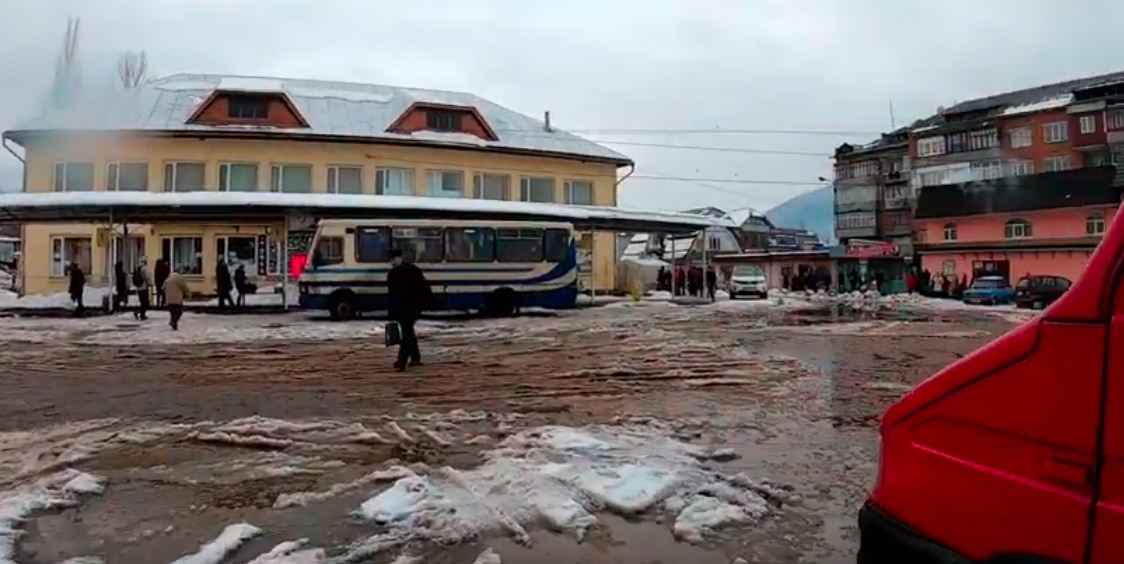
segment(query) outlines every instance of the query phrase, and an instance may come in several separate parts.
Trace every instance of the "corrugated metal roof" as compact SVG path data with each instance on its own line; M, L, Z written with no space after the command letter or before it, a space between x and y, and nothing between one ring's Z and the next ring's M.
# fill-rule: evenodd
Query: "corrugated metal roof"
M940 112L944 115L975 111L1006 106L1016 106L1038 102L1077 90L1124 80L1124 71L1089 77L1008 92L961 102Z
M85 100L64 111L52 111L21 124L10 133L50 130L131 130L173 132L269 133L299 136L363 138L379 141L412 142L451 147L494 148L606 160L620 164L631 164L631 160L623 154L575 135L555 129L548 132L540 121L469 93L355 83L265 77L177 74L154 81L137 89L123 91L95 100ZM205 125L184 123L214 90L223 90L281 92L290 99L309 124L310 128L286 128L250 125ZM385 130L415 102L473 107L481 114L498 136L499 140L467 139L462 135L427 131L414 134L389 133Z

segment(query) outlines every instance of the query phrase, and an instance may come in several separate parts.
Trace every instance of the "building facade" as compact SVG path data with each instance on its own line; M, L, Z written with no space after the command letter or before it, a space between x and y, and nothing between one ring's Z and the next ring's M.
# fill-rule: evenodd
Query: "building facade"
M834 208L836 237L844 244L853 239L882 239L908 245L913 195L909 187L910 160L908 150L908 130L902 129L884 135L877 141L864 145L843 145L835 150Z
M616 206L617 169L632 164L625 156L470 94L347 83L201 75L175 75L149 84L103 107L45 115L3 135L25 149L25 191L221 191L322 193L326 199L336 194L405 195L445 198L475 198L604 206ZM213 294L215 265L220 258L245 270L259 285L277 281L292 256L308 252L316 218L303 218L288 226L250 222L146 224L110 227L85 223L24 224L23 286L26 293L65 292L67 264L77 263L94 283L105 283L110 264L145 256L150 266L162 257L184 273L194 293ZM612 289L616 255L613 233L579 234L579 245L597 260L587 266L585 283L601 289Z
M917 208L915 224L921 268L929 271L934 279L971 280L986 275L1000 275L1013 284L1024 275L1058 275L1077 281L1094 249L1117 214L1121 196L1120 188L1114 185L1115 168L1095 167L952 185L923 187Z

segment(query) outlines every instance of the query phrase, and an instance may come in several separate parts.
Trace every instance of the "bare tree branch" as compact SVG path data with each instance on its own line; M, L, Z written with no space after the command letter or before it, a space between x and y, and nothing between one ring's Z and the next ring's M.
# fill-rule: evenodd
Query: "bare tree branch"
M147 63L147 57L145 51L127 51L119 56L117 64L118 76L123 87L127 89L135 88L145 83L149 80Z

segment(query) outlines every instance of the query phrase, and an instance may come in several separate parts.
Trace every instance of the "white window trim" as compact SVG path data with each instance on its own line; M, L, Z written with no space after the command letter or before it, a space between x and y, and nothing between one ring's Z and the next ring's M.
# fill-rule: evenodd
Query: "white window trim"
M538 180L549 179L551 183L551 198L549 202L536 202L539 203L557 203L556 192L556 178L549 176L524 176L520 178L520 201L527 202L535 202L530 199L531 191L531 180Z
M505 201L510 200L512 187L512 178L510 174L478 171L473 174L473 182L472 191L470 197L477 199L490 199L484 197L484 176L495 177L502 177L506 179L505 193L503 200L491 200L494 201Z
M1064 121L1058 121L1042 125L1043 131L1043 142L1049 144L1060 143L1068 141L1068 122ZM1054 131L1054 135L1050 134Z
M203 252L204 237L200 235L170 235L161 237L160 245L162 254L163 252L164 241L169 241L167 261L170 269L174 269L176 264L175 255L176 249L175 240L180 239L198 239L200 242L200 252ZM206 271L206 264L201 264L199 273L182 273L186 277L201 277L205 275Z
M918 140L918 157L936 156L945 154L947 150L945 138L942 136L934 136L923 138Z
M1072 162L1070 156L1066 155L1056 156L1047 157L1045 160L1044 172L1058 172L1068 170L1071 168ZM1052 163L1064 163L1063 167L1059 168Z
M1020 176L1034 174L1034 161L1026 159L1017 159L1008 162L1008 176Z
M328 193L339 194L339 169L355 169L359 171L359 194L365 193L365 187L363 181L364 174L362 165L346 164L335 164L331 165L327 165L326 170L325 186Z
M1086 218L1086 234L1090 236L1096 236L1103 235L1106 230L1106 221L1103 215L1095 214L1097 215L1091 215ZM1090 230L1089 226L1098 226L1098 228Z
M280 162L271 163L270 174L270 191L277 193L296 193L300 194L307 193L314 193L314 179L313 177L314 169L313 165L306 163L296 163L290 162L286 163ZM309 186L307 191L287 192L283 190L285 171L287 167L300 167L309 169ZM274 186L274 174L277 173L276 180L276 189Z
M570 205L595 205L595 184L593 180L569 179L564 180L564 203ZM590 199L589 203L577 204L574 203L573 192L573 183L579 183L588 184L590 189L589 191Z
M943 230L944 237L944 241L956 241L958 238L958 230L954 223L951 227L945 226Z
M1097 129L1096 116L1091 114L1089 115L1084 115L1079 117L1079 129L1081 134L1085 134L1096 133Z
M224 192L230 192L229 186L231 177L230 170L230 166L251 166L255 167L257 180L256 185L252 191L259 191L261 186L260 169L259 163L255 162L241 161L225 161L218 164L218 190ZM226 181L224 185L223 181L223 169L227 170L225 175Z
M94 182L95 184L96 169L93 162L87 161L66 161L54 163L52 181L52 191L63 192L78 191L78 192L95 190ZM68 169L70 165L90 165L91 169L91 186L84 190L72 190L67 184ZM61 189L58 188L61 180Z
M375 171L375 193L382 195L408 195L412 196L417 194L416 185L416 176L415 169L402 167L377 167ZM383 178L383 183L386 184L386 176L390 173L405 175L408 180L405 193L394 192L390 193L386 192L386 186L380 186L379 179L381 175Z
M106 164L106 182L105 189L108 191L120 191L120 176L121 165L140 164L148 165L148 161L111 161ZM126 190L130 192L141 192L148 191L150 176L145 179L146 186L145 190ZM146 173L151 175L151 170ZM111 175L113 181L111 183Z
M178 169L180 165L199 165L203 166L203 172L204 180L203 185L199 190L206 190L206 161L179 160L165 161L161 172L162 180L167 184L168 177L167 172L167 167L172 166L171 184L163 186L163 192L178 192L175 188L176 182L178 175Z
M1029 126L1021 126L1023 127L1012 128L1008 132L1009 141L1011 148L1021 148L1033 145L1033 128Z
M49 250L51 254L50 276L57 278L65 277L68 275L66 271L74 258L66 256L66 248L65 241L69 239L82 240L88 241L90 245L91 257L91 264L94 259L93 254L93 238L87 235L51 235ZM55 255L55 251L56 243L59 247L59 255L60 259L56 262ZM87 278L92 273L86 271ZM92 270L93 263L89 266Z
M1029 222L1007 223L1004 224L1004 239L1027 239L1032 238L1033 226ZM1028 229L1031 233L1027 233Z
M451 169L430 169L426 171L426 195L432 197L461 198L465 197L466 185L465 173L463 170ZM443 180L445 174L454 174L459 175L461 179L459 191L455 192L455 197L453 191L445 190ZM430 182L433 177L439 178L441 186L440 190L434 190Z

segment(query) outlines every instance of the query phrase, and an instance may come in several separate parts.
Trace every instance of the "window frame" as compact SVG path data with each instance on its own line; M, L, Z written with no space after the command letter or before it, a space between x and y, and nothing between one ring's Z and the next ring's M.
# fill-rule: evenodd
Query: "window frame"
M1072 168L1072 158L1068 155L1056 155L1054 156L1046 157L1045 160L1044 172L1059 172L1069 170ZM1052 163L1062 163L1063 167L1059 168Z
M1012 148L1021 148L1033 146L1033 127L1029 126L1019 126L1008 130L1009 146Z
M1079 116L1079 130L1081 134L1093 134L1097 132L1097 123L1095 114L1090 114Z
M354 249L354 258L357 264L371 264L386 263L390 260L389 256L390 250L394 247L391 227L387 226L371 226L357 226L353 235ZM360 238L366 233L374 231L382 231L386 239L386 244L380 256L369 260L363 254L363 246Z
M937 135L918 139L917 146L918 157L922 157L937 156L946 154L947 150L947 143L943 135Z
M227 97L227 104L228 108L227 117L242 120L267 120L269 116L270 97L248 94L229 94ZM248 107L250 111L245 111Z
M149 190L149 173L147 161L111 161L106 163L106 182L105 187L106 191L145 192ZM120 187L122 165L144 165L143 188L122 190Z
M163 173L163 192L183 192L206 191L206 162L193 160L172 160L164 162ZM186 165L195 166L201 166L202 176L201 187L182 190L177 189L176 186L179 176L179 168Z
M465 112L461 111L440 109L426 109L426 128L433 131L442 132L460 132L464 131L464 126Z
M176 241L184 239L194 240L198 242L197 250L198 254L197 266L198 272L182 272L182 276L200 277L204 276L203 253L203 237L199 235L169 235L161 237L161 250L163 257L168 261L169 269L174 271L177 265L176 258Z
M90 161L62 161L54 163L53 169L52 186L53 192L80 192L95 191L95 178L96 172L94 163ZM70 188L70 169L75 166L80 166L89 167L89 188Z
M259 163L255 162L241 161L224 161L218 163L218 191L225 192L254 192L259 191L260 181L259 168ZM232 176L231 167L253 166L254 170L254 186L250 189L243 189L231 190L229 186Z
M545 262L552 263L561 263L568 260L570 247L573 243L573 234L571 230L556 228L547 228L543 230L543 258ZM562 256L558 257L550 252L552 243L549 238L551 234L559 234L563 235Z
M345 236L341 235L329 235L318 237L316 241L316 245L313 249L313 258L316 259L315 266L329 266L343 263L345 259L345 252L346 245L345 240ZM338 260L326 260L324 254L321 249L321 244L327 241L338 242L339 252Z
M944 241L954 241L958 240L958 232L957 227L955 223L946 223L943 229Z
M1025 239L1033 238L1033 230L1032 223L1027 220L1020 218L1015 218L1007 221L1004 226L1004 239L1008 240Z
M1016 159L1008 161L1008 176L1021 176L1034 174L1034 161L1029 159Z
M1103 236L1107 228L1105 216L1099 212L1095 212L1086 217L1086 236ZM1094 226L1100 226L1098 228Z
M585 205L590 206L595 205L595 183L591 180L571 179L563 180L563 189L564 203L568 205ZM574 184L584 184L589 186L589 201L579 203L574 201L573 193Z
M326 165L326 178L325 187L327 193L336 194L355 195L364 193L363 173L363 169L362 165L337 164ZM356 192L339 192L340 176L339 172L344 169L348 170L357 171L358 187Z
M430 264L443 263L445 260L445 240L444 229L442 226L410 225L397 225L390 228L390 238L391 248L401 250L408 257L411 262L425 264ZM423 259L415 248L412 255L406 254L406 250L401 247L398 243L400 239L404 241L417 240L435 240L439 242L440 248L437 254L439 258L437 260ZM414 230L419 234L409 237L396 233L396 232L405 230ZM435 236L423 236L419 233L423 230L433 230L439 233Z
M472 197L475 199L483 199L495 201L509 201L511 194L511 175L507 174L484 172L479 171L474 174L473 181L473 190ZM503 198L485 198L485 185L484 181L485 177L500 178L504 179L503 194Z
M520 201L526 202L543 203L556 203L556 181L555 177L541 176L522 176L520 179ZM532 183L537 180L540 181L545 180L549 180L550 184L550 199L547 201L534 200L530 198L532 191Z
M380 195L388 195L413 196L417 195L416 188L416 178L415 169L400 167L376 167L375 172L375 194ZM409 186L403 186L409 190L405 192L386 192L387 178L390 173L400 174L404 176L408 177L408 182L403 182Z
M495 262L500 263L539 263L544 261L545 255L544 241L545 229L538 227L503 227L495 229ZM517 241L528 240L526 241L537 239L534 237L524 236L524 233L530 231L537 231L538 249L538 258L530 260L521 259L517 260L506 259L501 257L501 241L506 240L512 240ZM509 232L514 231L518 234L516 237L504 237L500 234L505 231Z
M314 192L314 181L313 176L314 168L311 164L305 163L290 163L276 162L271 164L270 191L274 193L306 194ZM287 191L283 189L286 168L304 168L308 169L308 185L307 190L299 191Z
M89 236L71 235L51 235L50 240L51 266L50 277L57 278L63 278L69 275L67 271L74 258L67 255L68 248L67 241L85 242L88 249L88 255L89 264L84 267L82 272L88 276L91 274L93 262L93 238ZM56 247L58 247L57 255L56 259Z
M465 197L465 191L466 187L464 171L455 169L430 169L426 171L426 194L431 197L450 198L461 198ZM447 175L455 175L459 177L459 188L455 195L450 191L446 190L444 181ZM435 178L440 179L441 185L439 189L430 181Z
M1068 130L1068 121L1063 120L1047 123L1042 125L1043 131L1043 141L1047 144L1055 144L1069 141Z
M497 238L496 229L491 227L477 226L461 226L459 227L446 227L443 229L444 249L444 259L446 263L492 263L496 262L497 250ZM490 233L490 255L486 258L473 259L457 258L451 258L449 251L453 246L450 243L449 237L451 232L458 231L464 231L470 229Z

